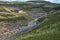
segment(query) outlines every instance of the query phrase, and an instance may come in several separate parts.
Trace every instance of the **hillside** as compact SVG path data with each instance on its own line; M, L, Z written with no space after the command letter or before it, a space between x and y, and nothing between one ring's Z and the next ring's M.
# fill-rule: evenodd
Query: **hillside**
M60 9L60 4L57 4L43 1L38 1L40 2L36 1L38 2L34 1L36 2L32 2L28 1L30 2L0 2L0 40L14 40L12 39L16 40L59 40L60 38L60 31L59 33L60 29L60 10L59 7ZM23 33L27 31L29 31L31 32L29 32L25 34ZM34 30L31 31L29 30L33 29L34 29ZM43 20L47 19L46 20L46 21ZM39 24L42 23L43 22L43 24ZM35 29L34 28L35 26L36 28ZM15 39L14 38L15 36Z
M59 33L60 29L60 11L59 6L60 5L56 6L58 4L54 4L50 3L53 5L48 4L45 8L44 4L43 6L40 6L40 8L41 8L48 14L47 17L47 21L33 30L27 33L20 35L19 35L13 40L60 40L60 31ZM37 7L35 6L31 8L35 8L34 7L36 8ZM45 5L46 5L46 4L45 3ZM48 8L48 6L49 6L49 7ZM47 8L47 9L46 10L46 8ZM39 8L39 7L38 7L38 8Z
M34 3L28 3L28 2L26 3L24 2L24 3L14 3L13 1L11 5L11 2L7 2L6 4L5 2L0 3L0 40L11 40L12 38L11 37L13 37L15 35L21 32L21 31L23 31L23 29L24 29L30 26L29 25L31 24L30 22L31 22L32 20L35 20L37 18L41 17L42 16L45 15L45 11L44 12L42 8L39 7L39 8L37 8L35 7L36 5L34 5ZM35 8L33 8L34 6ZM39 11L36 11L39 10ZM34 23L34 22L33 23ZM29 23L30 23L30 24Z
M18 37L14 39L17 40L60 40L60 31L59 33L60 29L60 18L59 20L60 16L55 16L57 17L54 17L47 21L43 24L39 26L37 26L39 27L27 33L20 36L16 36Z

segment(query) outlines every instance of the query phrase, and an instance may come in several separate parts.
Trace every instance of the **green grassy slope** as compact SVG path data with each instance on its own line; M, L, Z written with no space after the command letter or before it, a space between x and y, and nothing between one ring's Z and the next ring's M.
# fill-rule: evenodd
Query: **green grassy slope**
M49 20L45 22L46 22L39 26L37 28L25 34L17 36L14 40L60 40L60 32L59 32L60 31L60 9L59 8L60 8L60 7L58 8L58 7L55 6L60 6L58 4L53 4L48 2L35 2L35 3L31 4L30 3L23 3L23 4L21 4L19 3L19 4L6 4L6 5L4 4L5 6L2 5L3 6L2 8L5 9L6 12L8 12L10 14L4 15L4 14L0 14L0 21L3 21L6 20L7 21L8 20L8 21L14 21L15 22L15 20L24 20L25 21L25 20L28 21L28 20L33 19L27 16L23 16L23 17L19 16L19 17L17 17L15 15L13 15L14 13L16 14L15 12L11 12L7 7L5 7L7 5L9 7L9 5L11 6L11 5L21 8L22 10L25 10L25 11L31 11L31 9L34 9L34 8L39 8L40 10L37 10L37 13L39 11L42 9L45 11L45 12L50 13L49 18L48 18ZM7 11L8 9L9 11ZM13 13L13 14L10 13ZM39 3L41 3L39 4ZM1 4L0 5L1 6ZM41 8L41 9L40 8ZM55 8L56 8L56 9ZM58 10L59 9L59 10ZM42 12L43 12L43 11Z
M39 27L35 29L28 33L24 34L20 36L18 36L13 40L60 40L60 31L59 33L60 29L60 16L58 15L56 15L54 16L48 19L50 20L47 21L43 24L39 26L37 26Z
M52 10L47 13L49 13L49 17L47 18L50 19L46 21L46 22L39 26L35 29L25 34L17 36L14 40L60 40L60 31L59 33L60 29L60 11L59 13L60 10L58 10L52 9ZM47 10L48 10L48 9L47 8ZM51 12L52 11L54 12Z

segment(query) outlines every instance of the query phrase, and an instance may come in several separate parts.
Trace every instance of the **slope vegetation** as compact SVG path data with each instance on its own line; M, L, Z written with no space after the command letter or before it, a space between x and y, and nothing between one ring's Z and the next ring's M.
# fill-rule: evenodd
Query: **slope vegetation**
M60 40L60 31L59 33L60 29L60 11L59 13L60 10L56 10L54 9L58 7L54 7L50 10L46 9L49 11L47 11L48 15L47 19L48 19L46 22L39 26L35 29L25 34L17 36L14 40ZM44 8L44 10L45 10L45 9Z

